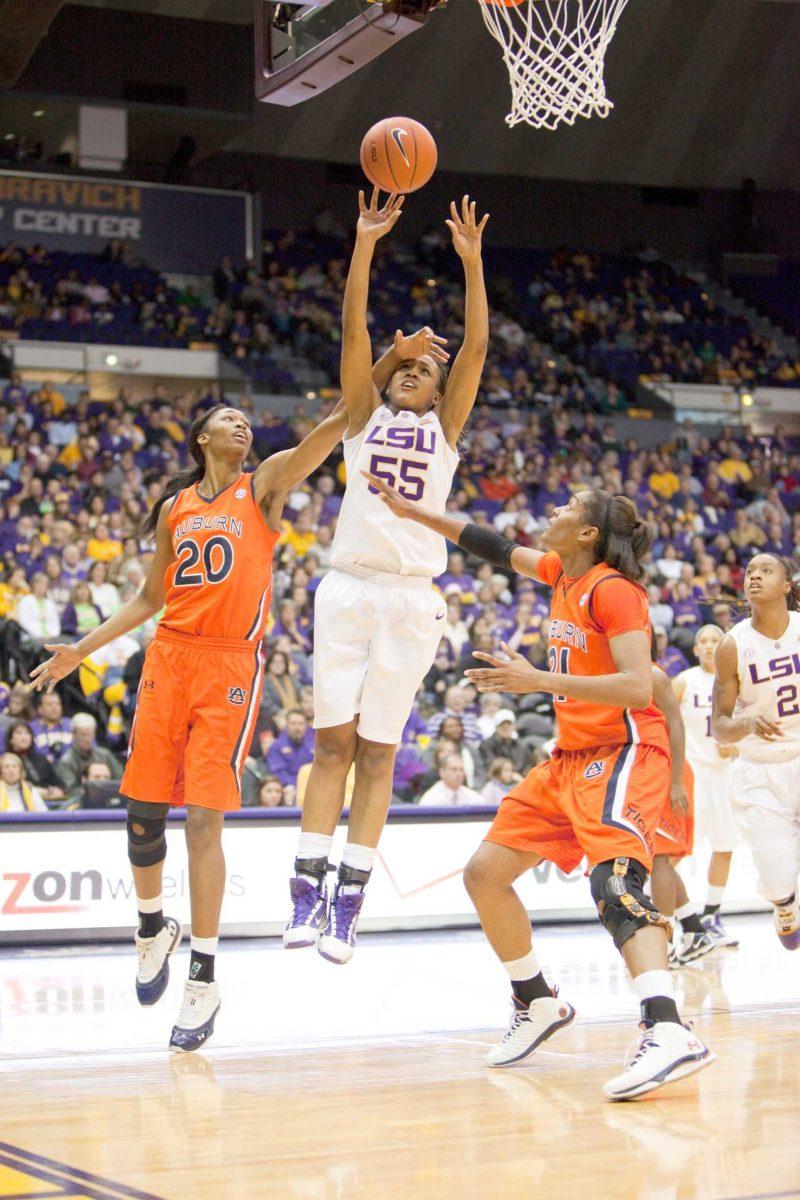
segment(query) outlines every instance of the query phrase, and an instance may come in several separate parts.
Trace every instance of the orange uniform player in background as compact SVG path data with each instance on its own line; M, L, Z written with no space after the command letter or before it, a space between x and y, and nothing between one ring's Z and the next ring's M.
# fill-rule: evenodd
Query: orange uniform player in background
M259 710L262 674L261 643L271 600L273 548L281 532L268 526L253 491L253 475L243 473L214 497L201 496L196 483L177 493L166 519L173 556L164 576L165 609L146 658L139 689L126 769L120 788L122 794L137 800L175 805L188 804L228 811L241 807L241 774Z
M155 636L146 653L131 733L129 759L120 789L127 801L128 854L134 879L138 912L136 996L142 1005L156 1004L167 987L170 956L182 940L181 923L163 913L162 885L167 816L171 805L185 805L192 930L189 970L181 1008L169 1042L170 1049L183 1052L197 1049L211 1037L220 1002L214 967L226 872L221 839L224 813L241 805L240 775L259 706L261 686L261 641L270 604L273 556L286 494L322 463L346 431L344 406L315 428L297 447L270 456L249 475L243 471L254 440L246 414L222 404L199 415L189 431L188 446L195 465L170 479L145 523L145 533L155 533L155 549L141 593L76 644L47 646L54 656L31 673L38 687L51 689L87 656L163 611Z
M668 740L663 714L651 703L637 710L554 695L554 710L558 728L555 750L550 760L529 773L502 803L486 840L520 850L540 854L568 873L576 868L585 854L592 865L624 854L651 867L656 831L669 779ZM606 676L616 671L609 640L638 630L650 637L648 600L642 588L601 562L577 579L566 578L558 554L550 552L538 559L536 577L553 589L550 614L549 671L572 676Z
M476 653L488 666L465 672L480 691L553 695L557 728L556 747L551 760L537 767L503 800L487 837L465 868L464 879L485 933L511 980L513 1010L508 1030L486 1059L491 1067L516 1066L573 1020L575 1012L546 981L533 946L530 919L513 883L545 858L568 872L588 857L590 890L601 921L628 966L641 1007L643 1034L637 1052L621 1072L603 1086L608 1099L626 1100L664 1086L708 1065L715 1056L681 1023L668 966L668 936L672 926L644 892L659 821L670 787L670 758L664 714L652 703L651 632L642 561L654 534L628 498L592 488L573 495L568 504L556 508L541 540L547 552L525 548L487 528L435 514L403 498L395 489L373 481L391 511L432 529L498 569L537 579L552 589L548 672L539 669L503 644L504 656Z

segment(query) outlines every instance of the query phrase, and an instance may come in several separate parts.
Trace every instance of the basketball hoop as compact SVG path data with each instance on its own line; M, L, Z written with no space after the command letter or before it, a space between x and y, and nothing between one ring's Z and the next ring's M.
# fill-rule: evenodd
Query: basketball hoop
M512 88L512 107L505 120L510 127L525 122L535 128L556 129L561 122L573 125L577 117L607 116L614 105L606 96L603 74L605 54L628 0L479 0L484 22L491 35L501 45Z

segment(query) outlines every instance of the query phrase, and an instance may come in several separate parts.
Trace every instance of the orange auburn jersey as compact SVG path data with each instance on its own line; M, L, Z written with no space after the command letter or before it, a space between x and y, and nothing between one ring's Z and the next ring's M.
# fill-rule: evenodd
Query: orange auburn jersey
M550 671L570 675L597 676L617 673L610 645L610 639L635 630L642 630L650 637L651 629L646 591L604 563L597 564L581 577L566 578L558 553L548 552L538 562L537 573L540 580L553 589L550 614L548 663ZM555 695L554 706L558 729L557 746L564 751L579 750L601 745L634 744L654 745L669 754L668 738L664 716L652 702L644 709L634 710Z
M271 603L273 551L280 533L270 530L254 497L251 474L243 473L211 499L202 498L195 484L177 493L167 520L175 558L164 574L165 608L160 624L165 628L200 637L258 643L263 635Z

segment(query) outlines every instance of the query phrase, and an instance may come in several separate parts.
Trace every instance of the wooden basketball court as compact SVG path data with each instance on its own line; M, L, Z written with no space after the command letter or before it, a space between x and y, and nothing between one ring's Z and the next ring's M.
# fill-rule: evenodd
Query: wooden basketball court
M164 1048L179 999L184 960L176 962L168 994L156 1010L139 1010L133 995L133 957L128 950L2 956L3 1038L0 1165L0 1197L298 1200L483 1200L546 1197L664 1200L761 1200L800 1197L800 1141L796 1104L800 1092L799 959L779 947L766 916L729 922L743 944L681 971L679 990L685 1013L718 1053L717 1062L702 1073L635 1104L610 1104L600 1095L602 1082L616 1071L634 1032L636 1000L603 932L588 926L544 930L536 941L547 969L578 1009L579 1020L525 1067L503 1072L484 1069L483 1056L505 1018L506 986L478 933L366 936L351 967L340 970L307 953L286 954L271 941L224 945L219 960L223 1005L217 1035L205 1055L169 1056Z

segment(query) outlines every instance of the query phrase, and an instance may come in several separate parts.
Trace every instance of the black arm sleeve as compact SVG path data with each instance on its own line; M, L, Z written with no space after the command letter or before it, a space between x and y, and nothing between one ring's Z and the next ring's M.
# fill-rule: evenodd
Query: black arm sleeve
M489 563L503 570L513 570L510 560L513 550L517 547L517 543L503 536L492 530L472 524L466 524L460 534L457 545L468 553Z

